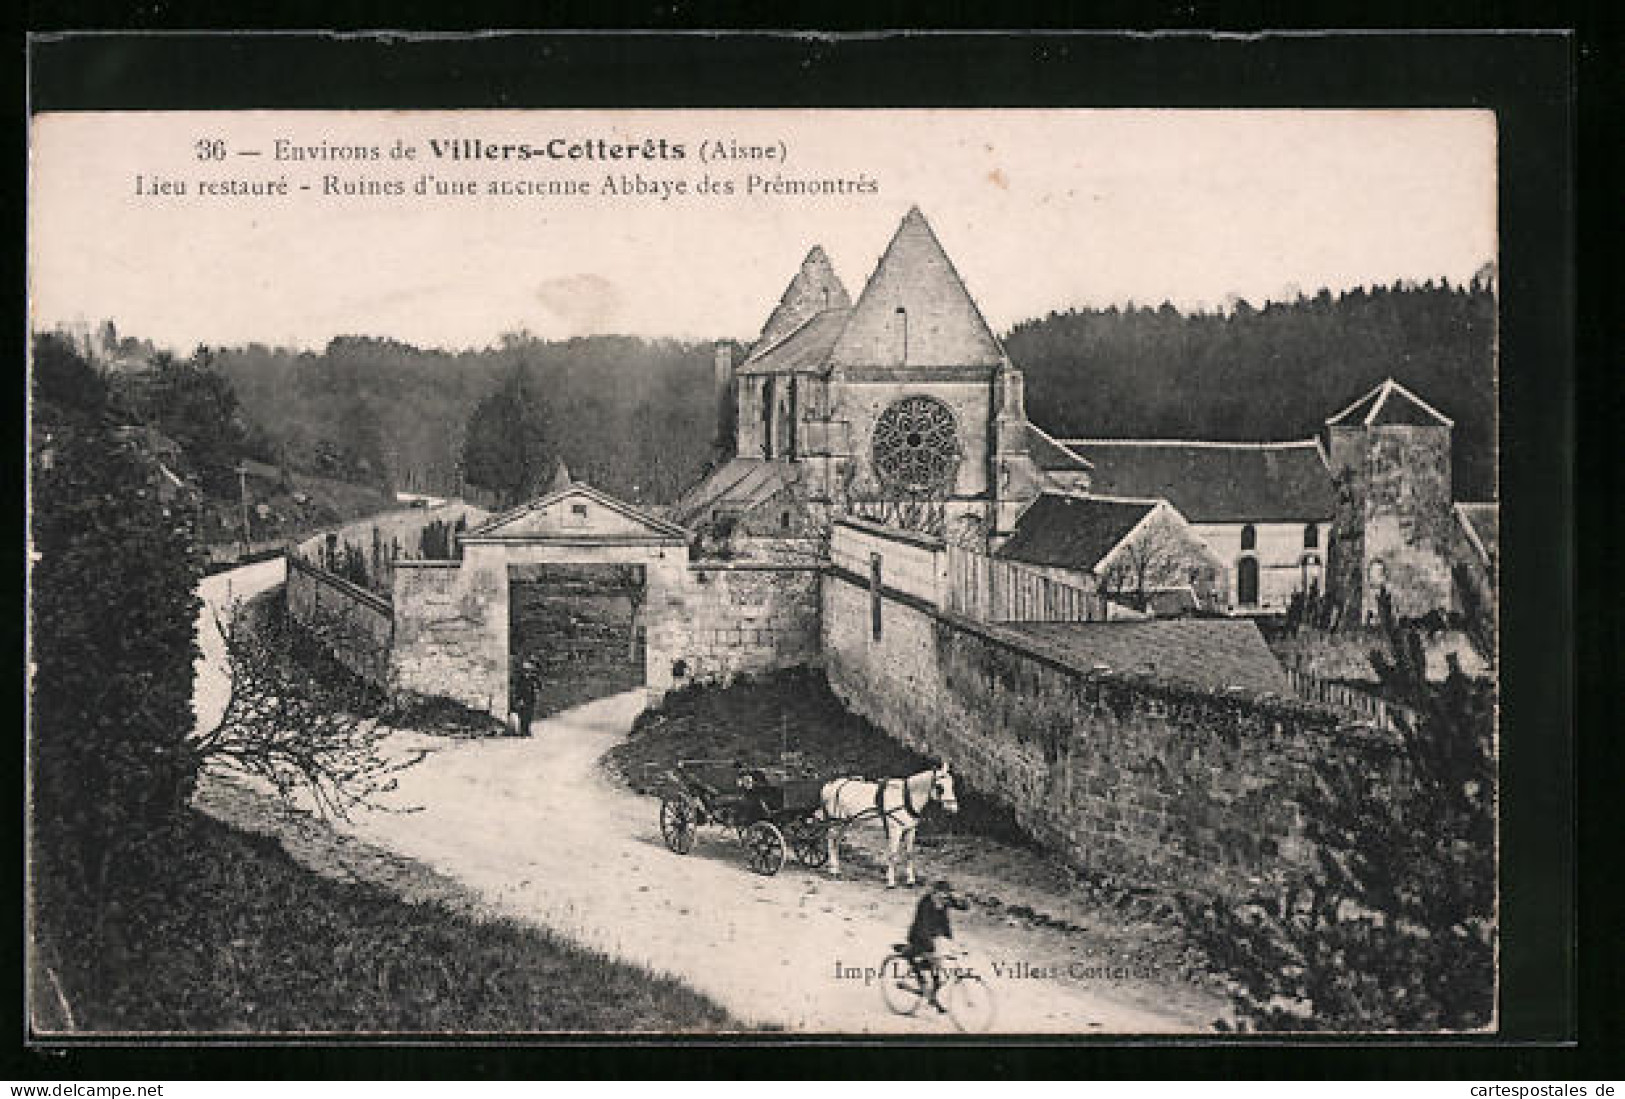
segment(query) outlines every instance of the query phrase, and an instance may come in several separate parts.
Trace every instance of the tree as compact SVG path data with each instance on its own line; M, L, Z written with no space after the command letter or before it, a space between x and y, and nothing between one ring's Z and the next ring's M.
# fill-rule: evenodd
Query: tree
M136 411L181 446L206 490L215 497L233 496L237 488L235 469L249 448L250 434L240 411L231 381L212 367L212 352L200 347L190 360L178 360L166 353L155 356L150 384Z
M36 411L36 420L59 421L66 419L81 421L95 418L103 411L107 401L106 385L94 366L77 352L67 338L57 333L41 334L34 342L32 364L33 394L36 401L49 408Z
M43 419L51 406L37 399L31 517L29 774L31 779L33 904L42 943L70 944L83 977L75 991L93 999L111 975L103 938L120 898L161 884L168 832L189 800L197 764L185 741L193 725L192 692L199 569L189 509L160 501L155 463L96 423L68 425ZM67 374L77 369L64 360L46 368ZM36 362L67 353L50 347Z
M1303 800L1308 838L1320 850L1320 870L1286 885L1279 897L1237 906L1217 903L1190 915L1211 958L1238 981L1237 1008L1250 1025L1268 1029L1385 1030L1473 1029L1489 1025L1494 1005L1495 920L1493 685L1453 672L1442 684L1428 683L1420 636L1396 623L1386 598L1380 610L1389 650L1371 654L1387 695L1409 706L1415 717L1400 713L1396 738L1343 736L1316 762L1313 789Z
M1116 550L1100 577L1100 589L1109 599L1145 611L1155 591L1189 585L1204 605L1211 603L1214 597L1209 577L1217 572L1216 563L1208 564L1208 555L1191 540L1181 537L1179 530L1164 516L1156 516L1141 529L1138 534Z
M397 774L424 759L426 749L390 757L384 743L391 730L376 715L388 706L388 693L337 666L328 653L336 643L351 651L365 652L370 640L350 622L335 616L294 629L279 608L264 603L236 606L215 622L223 637L230 676L229 697L218 725L193 737L189 745L205 773L239 773L267 782L284 802L295 804L303 797L323 816L346 818L354 807L378 807L378 797L395 789Z
M547 409L529 379L527 369L522 362L514 367L502 384L476 406L468 422L463 453L464 474L470 483L496 492L503 506L514 506L542 486L553 471L557 455L553 445Z

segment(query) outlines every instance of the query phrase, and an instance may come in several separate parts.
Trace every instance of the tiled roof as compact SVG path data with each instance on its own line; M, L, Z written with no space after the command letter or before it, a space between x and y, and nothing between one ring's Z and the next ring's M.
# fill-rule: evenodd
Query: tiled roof
M1166 498L1191 523L1317 521L1331 519L1336 505L1332 477L1314 440L1291 443L1210 443L1169 440L1066 440L1064 445L1093 462L1092 490L1104 495Z
M776 343L753 353L740 368L741 373L821 372L827 364L832 349L852 311L848 308L829 310L807 319L800 326L784 336Z
M1104 666L1112 671L1146 674L1218 690L1233 687L1291 697L1291 691L1282 668L1251 619L1209 618L1183 618L1130 621L1070 623L1025 623L1011 627L1065 654L1069 663L1083 667Z
M688 490L672 507L671 516L677 522L690 525L717 507L736 509L742 513L747 512L773 497L790 484L795 474L788 464L756 458L733 458Z
M1349 406L1328 419L1326 423L1331 426L1377 426L1400 425L1425 426L1453 426L1453 421L1395 380L1390 377Z
M1033 564L1087 570L1091 570L1158 506L1156 501L1106 499L1046 492L1020 516L1014 536L997 551L997 556Z
M1039 468L1048 471L1088 471L1091 467L1091 463L1065 446L1035 425L1028 424L1028 449L1030 455Z
M775 309L766 322L752 352L752 357L779 341L817 314L830 309L845 308L851 305L851 299L835 272L822 247L815 245L806 256L798 272L788 285Z
M830 358L834 366L992 366L1002 362L1004 353L924 216L916 206L908 212L864 288Z

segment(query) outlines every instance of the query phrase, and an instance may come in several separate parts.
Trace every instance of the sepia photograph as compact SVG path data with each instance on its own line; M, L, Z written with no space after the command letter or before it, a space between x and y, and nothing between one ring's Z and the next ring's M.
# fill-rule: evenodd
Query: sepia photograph
M41 111L28 122L28 1030L34 1043L99 1037L638 1036L1495 1036L1501 1024L1498 119L1486 109L669 108Z

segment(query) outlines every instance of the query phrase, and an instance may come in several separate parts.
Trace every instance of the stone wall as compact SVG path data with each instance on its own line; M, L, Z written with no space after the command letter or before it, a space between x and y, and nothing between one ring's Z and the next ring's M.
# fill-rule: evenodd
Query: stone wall
M1312 867L1315 853L1303 836L1298 801L1312 789L1310 765L1325 752L1356 743L1329 709L1268 698L1214 694L1141 677L1095 673L1018 631L941 614L925 600L896 591L883 592L880 637L872 629L870 593L861 578L835 570L823 584L824 664L832 687L848 706L916 750L947 759L969 785L1009 805L1028 833L1079 867L1144 884L1233 897L1249 896L1268 881Z
M882 586L937 604L942 604L946 582L946 558L942 541L924 535L887 528L867 521L848 517L838 520L830 548L831 566L865 579L870 575L873 556L879 555Z
M1456 535L1452 501L1451 430L1441 426L1383 424L1367 428L1332 427L1329 451L1332 468L1341 480L1332 565L1337 594L1356 621L1365 622L1375 617L1379 585L1388 588L1399 616L1419 616L1436 609L1454 608L1450 560Z
M506 620L507 590L506 569L465 571L461 562L398 562L394 574L393 602L397 613L391 668L395 686L422 694L452 698L468 706L501 716L506 714L508 678ZM498 629L502 630L500 649L492 643Z
M290 617L317 636L343 665L372 683L385 684L388 678L394 630L393 613L390 601L331 574L312 567L291 552L286 555L286 605Z

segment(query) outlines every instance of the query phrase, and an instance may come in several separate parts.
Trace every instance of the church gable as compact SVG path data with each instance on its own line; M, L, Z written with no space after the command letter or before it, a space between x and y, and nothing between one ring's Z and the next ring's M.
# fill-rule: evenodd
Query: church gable
M822 247L815 245L809 252L764 326L747 363L764 354L819 313L850 306L851 300Z
M1002 350L927 221L916 206L908 212L865 287L830 357L836 367L911 367L994 366L1003 360Z
M468 544L490 541L578 539L604 539L638 541L686 542L688 532L681 527L635 508L583 484L574 484L495 517L469 532L461 539Z

